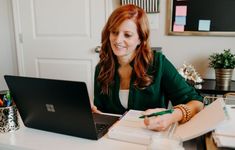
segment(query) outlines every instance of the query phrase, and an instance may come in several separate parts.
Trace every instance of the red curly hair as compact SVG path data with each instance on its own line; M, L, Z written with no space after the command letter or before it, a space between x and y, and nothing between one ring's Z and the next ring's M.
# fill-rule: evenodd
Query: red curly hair
M111 46L109 39L111 32L116 30L121 25L124 20L131 19L136 23L138 35L141 42L139 46L137 46L136 53L134 60L134 64L133 73L136 78L134 82L134 86L141 89L146 87L150 85L152 81L152 76L148 75L147 71L153 59L153 54L150 47L149 40L149 25L147 16L143 9L142 9L137 6L131 4L129 5L125 5L118 8L112 13L102 31L101 47L100 56L100 60L98 64L100 71L97 79L101 86L101 92L107 95L109 91L109 87L112 83L114 79L115 71L115 61L116 57L113 52Z

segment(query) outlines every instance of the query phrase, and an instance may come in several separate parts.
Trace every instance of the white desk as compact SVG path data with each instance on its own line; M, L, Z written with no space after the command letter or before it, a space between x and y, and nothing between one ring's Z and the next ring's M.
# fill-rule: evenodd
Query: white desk
M20 129L17 129L19 130L8 133L0 133L0 149L3 150L58 150L87 150L91 149L102 150L128 150L132 149L137 150L146 150L147 148L146 146L142 145L135 144L108 139L107 135L106 135L97 141L95 140L90 140L71 136L60 134L45 131L28 128L24 126L21 120L20 118Z
M109 139L106 135L100 139L96 141L97 140L90 140L71 136L60 134L45 131L34 129L28 128L24 126L21 119L19 119L20 127L21 128L16 131L15 131L7 133L0 133L0 150L88 150L92 149L99 150L132 150L130 149L139 150L147 150L147 146L125 142ZM195 147L196 143L189 142L184 144L185 150L196 150L197 148Z

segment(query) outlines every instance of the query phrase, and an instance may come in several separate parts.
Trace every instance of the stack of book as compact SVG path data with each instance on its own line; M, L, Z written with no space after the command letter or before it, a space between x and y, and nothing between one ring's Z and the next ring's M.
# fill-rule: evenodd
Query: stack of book
M218 147L226 147L235 148L235 115L235 105L226 105L226 109L228 117L228 119L226 120L217 127L213 133L213 138Z

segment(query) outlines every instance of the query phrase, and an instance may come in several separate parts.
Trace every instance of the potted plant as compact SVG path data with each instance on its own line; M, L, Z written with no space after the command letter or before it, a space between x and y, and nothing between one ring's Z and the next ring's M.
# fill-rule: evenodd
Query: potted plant
M233 70L235 67L235 54L232 53L230 49L223 49L225 50L221 53L213 53L213 54L209 56L209 65L210 67L215 69L216 79L216 85L219 86L229 86L232 76Z

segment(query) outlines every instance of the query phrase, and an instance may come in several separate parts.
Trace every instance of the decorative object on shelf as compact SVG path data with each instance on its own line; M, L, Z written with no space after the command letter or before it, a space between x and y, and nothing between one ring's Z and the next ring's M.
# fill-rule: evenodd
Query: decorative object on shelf
M235 67L235 54L232 53L230 49L224 49L224 52L220 53L213 53L213 54L209 56L209 67L213 68L215 69L216 81L216 86L229 86L232 77L233 71Z
M186 80L191 84L199 84L203 82L203 80L199 74L200 73L196 72L195 68L191 64L187 65L188 64L183 64L183 67L179 68L178 71L185 79Z
M121 1L121 5L132 4L136 5L140 7L146 11L146 13L159 13L159 1L161 0L121 0L120 3Z

